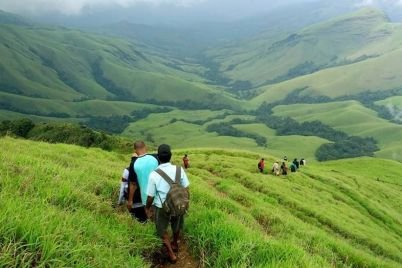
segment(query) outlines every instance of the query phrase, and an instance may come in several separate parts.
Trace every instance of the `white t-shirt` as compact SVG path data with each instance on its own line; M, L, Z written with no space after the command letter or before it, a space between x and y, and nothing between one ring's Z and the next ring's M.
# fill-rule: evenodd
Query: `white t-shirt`
M122 174L122 178L126 180L128 180L129 175L129 171L126 167L126 170L125 168Z
M153 205L157 207L162 208L162 204L166 199L167 194L170 189L169 184L157 173L154 171L150 173L147 191L148 196L154 197ZM176 172L176 167L170 163L161 164L158 168L165 172L172 180L175 180ZM183 168L181 168L181 173L180 184L186 189L190 184L187 176Z

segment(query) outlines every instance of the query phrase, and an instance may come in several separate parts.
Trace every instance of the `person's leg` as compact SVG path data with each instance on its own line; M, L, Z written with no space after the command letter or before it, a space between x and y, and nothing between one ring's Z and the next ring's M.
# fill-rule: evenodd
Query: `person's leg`
M177 261L177 257L174 252L172 248L169 235L168 236L167 228L169 224L169 216L165 214L163 210L159 208L155 208L155 223L157 231L159 237L161 237L162 241L168 252L170 262L174 263Z
M132 209L132 213L131 213L134 218L136 218L137 221L141 223L145 223L147 220L147 216L145 212L145 208L143 205L142 207L134 208Z
M174 252L172 246L171 241L170 243L170 238L167 231L162 236L162 241L166 248L168 252L170 262L175 263L177 261L177 257Z
M172 247L175 252L178 252L179 248L179 245L180 233L183 228L184 222L184 216L179 216L181 217L172 217L171 222L171 226L173 234L173 236Z

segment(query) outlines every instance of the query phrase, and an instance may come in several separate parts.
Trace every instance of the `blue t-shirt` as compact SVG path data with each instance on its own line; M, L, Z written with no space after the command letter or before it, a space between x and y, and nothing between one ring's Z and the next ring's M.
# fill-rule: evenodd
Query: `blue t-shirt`
M155 170L158 166L159 164L157 158L153 155L146 154L135 159L133 166L133 171L135 171L131 173L131 169L130 171L129 182L135 183L139 188L140 190L141 198L143 205L146 205L147 197L147 188L149 176L151 172Z

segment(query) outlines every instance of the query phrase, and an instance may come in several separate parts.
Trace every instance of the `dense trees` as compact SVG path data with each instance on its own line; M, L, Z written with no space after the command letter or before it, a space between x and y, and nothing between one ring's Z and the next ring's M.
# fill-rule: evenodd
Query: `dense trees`
M121 138L109 135L103 132L97 132L85 126L76 124L66 123L34 123L28 119L18 119L20 120L8 121L4 121L0 123L0 136L9 135L26 138L33 140L43 141L53 143L60 143L73 144L86 147L98 147L107 150L127 151L131 147L131 143Z
M304 122L300 123L293 119L288 117L280 117L272 115L272 104L263 104L257 111L257 120L276 130L278 135L290 135L317 136L331 141L335 143L321 145L316 152L316 156L319 161L331 160L363 156L372 156L375 151L379 150L376 140L372 138L366 138L353 136L349 136L345 133L334 129L326 125L319 121Z
M208 125L207 130L209 132L215 132L219 134L217 135L223 136L242 137L254 139L259 146L263 146L264 148L267 144L267 141L265 137L259 135L246 132L236 129L231 125L235 123L233 122L229 122L227 123L220 123L212 124Z

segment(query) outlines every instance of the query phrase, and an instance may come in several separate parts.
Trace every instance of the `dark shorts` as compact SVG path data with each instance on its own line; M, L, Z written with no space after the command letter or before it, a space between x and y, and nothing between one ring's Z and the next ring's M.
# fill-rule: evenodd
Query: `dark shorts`
M147 220L147 216L145 212L145 208L143 205L142 207L134 208L133 207L130 211L131 214L137 221L141 223L145 223Z
M171 225L172 231L174 233L176 233L183 229L184 223L184 216L176 217L171 217L164 212L161 208L154 207L155 211L155 223L158 236L162 237L164 235L168 228L169 224Z

